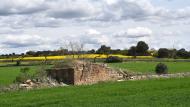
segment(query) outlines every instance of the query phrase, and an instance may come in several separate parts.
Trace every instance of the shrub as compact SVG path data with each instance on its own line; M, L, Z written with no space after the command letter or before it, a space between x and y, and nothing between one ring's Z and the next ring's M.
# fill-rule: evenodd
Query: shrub
M74 60L70 59L66 59L66 60L60 62L56 62L53 67L54 68L70 68L74 66Z
M23 68L21 68L20 73L16 78L15 82L19 83L23 83L27 80L31 78L30 73L29 75L29 70L31 70L27 67Z
M107 63L115 63L122 62L122 58L120 58L116 56L109 56L106 60Z
M177 51L177 55L178 57L186 59L190 57L190 56L189 52L184 49L181 49Z
M165 48L160 48L158 51L158 58L168 58L169 56L169 50Z
M47 68L45 65L41 65L31 77L31 80L35 82L41 82L46 80L47 74L47 70L46 72Z
M22 61L17 60L19 61L16 61L16 66L20 66L21 62Z
M167 65L163 64L164 63L161 63L157 64L157 65L155 69L155 72L158 74L167 74L168 73L168 69Z

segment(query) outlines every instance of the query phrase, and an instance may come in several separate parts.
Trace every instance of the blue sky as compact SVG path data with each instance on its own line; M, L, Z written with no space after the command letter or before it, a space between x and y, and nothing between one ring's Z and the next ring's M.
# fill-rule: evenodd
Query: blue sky
M20 53L32 50L34 51L39 50L52 50L57 49L60 47L65 47L67 42L80 42L84 44L86 49L97 48L104 44L110 46L115 49L117 48L126 49L135 44L139 41L142 40L148 43L151 48L158 49L163 47L170 48L174 47L178 49L183 48L190 50L189 28L190 28L190 0L0 0L0 35L2 39L0 41L0 54L16 52L14 53Z

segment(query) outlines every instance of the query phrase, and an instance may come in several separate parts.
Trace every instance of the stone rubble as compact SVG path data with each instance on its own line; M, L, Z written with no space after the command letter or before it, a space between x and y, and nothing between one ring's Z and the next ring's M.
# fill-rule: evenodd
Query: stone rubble
M168 78L179 78L190 77L190 72L185 72L187 73L182 73L168 74L156 75L156 74L142 75L138 75L132 76L128 79L131 80L144 80L153 79Z
M48 76L58 81L59 82L63 82L72 85L83 85L94 84L103 81L116 81L124 78L125 74L124 72L118 70L114 70L114 69L108 67L107 64L100 64L88 62L80 61L75 61L72 67L64 68L55 68L49 69L47 70L48 74Z
M29 79L24 82L25 83L20 83L12 84L6 87L0 87L0 91L3 92L9 91L24 90L29 90L34 89L45 88L54 87L58 87L69 86L63 83L58 83L52 79L47 78L45 83L44 81L42 82L36 82Z
M31 80L27 80L25 83L19 84L19 88L22 89L27 89L28 90L37 88L50 87L54 87L65 86L69 86L63 83L58 83L55 81L41 82L35 82Z

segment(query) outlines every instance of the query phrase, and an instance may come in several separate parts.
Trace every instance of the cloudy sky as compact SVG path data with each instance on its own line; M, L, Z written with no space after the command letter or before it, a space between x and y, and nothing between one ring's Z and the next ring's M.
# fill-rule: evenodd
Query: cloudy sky
M111 46L113 48L119 48L124 49L136 44L138 41L142 40L147 42L151 48L157 49L163 47L171 48L174 47L178 49L183 47L190 50L190 0L0 0L0 54L16 52L17 53L25 52L29 50L53 50L63 46L69 41L79 41L85 44L86 49L96 48L103 44Z

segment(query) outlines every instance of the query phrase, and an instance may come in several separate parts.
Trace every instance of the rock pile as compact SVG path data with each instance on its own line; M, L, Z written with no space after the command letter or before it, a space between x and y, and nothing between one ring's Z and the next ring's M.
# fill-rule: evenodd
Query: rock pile
M138 75L132 76L128 79L131 80L141 80L154 79L167 78L179 78L190 77L190 73L188 72L186 73L180 73L170 74L166 74L158 75L154 74L150 75L152 74L146 75Z
M47 88L54 87L58 87L69 86L63 83L59 83L56 81L52 79L48 78L45 79L47 80L38 82L35 80L31 80L29 79L27 80L23 83L18 83L12 84L8 86L4 87L0 87L0 92L14 91L17 90L28 90L32 89Z
M67 85L63 83L59 83L56 81L52 79L48 78L47 79L45 82L43 81L44 82L40 81L42 82L37 82L33 80L34 81L30 80L27 80L26 82L19 84L19 89L27 89L28 90L37 88L52 87L67 86Z

